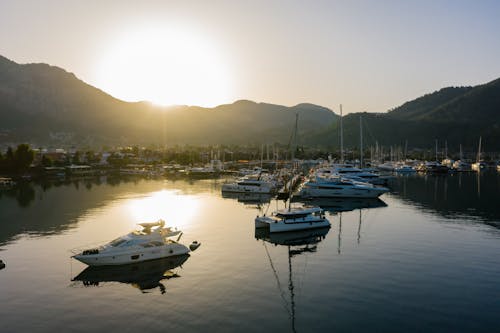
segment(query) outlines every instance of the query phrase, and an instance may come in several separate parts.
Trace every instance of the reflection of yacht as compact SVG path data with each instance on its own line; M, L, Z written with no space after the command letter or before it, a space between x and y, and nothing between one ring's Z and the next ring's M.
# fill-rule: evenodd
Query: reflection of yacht
M306 206L300 206L276 211L270 216L257 216L255 220L255 228L264 228L269 230L269 232L282 232L318 228L330 226L330 222L326 218L323 211L320 207Z
M351 211L357 209L371 208L386 207L387 205L385 202L378 198L365 198L367 199L359 198L317 198L305 200L299 198L295 200L301 201L313 205L318 206L326 211L333 212L340 212Z
M126 235L120 237L100 247L84 250L74 255L74 258L90 266L117 265L156 259L178 255L186 254L190 251L187 247L168 238L180 234L180 230L175 230L171 228L164 228L164 221L162 220L152 223L145 223L139 224L143 227L143 231L134 231Z
M316 179L306 182L299 191L298 195L304 198L331 197L350 198L375 198L380 196L380 195L389 191L386 187L376 187L371 184L359 182L340 177L316 177Z
M238 202L246 203L255 204L269 203L272 197L272 195L271 194L259 193L242 193L226 192L222 192L222 197L224 198L233 199L237 199Z
M306 230L295 231L283 233L272 233L268 230L264 228L255 228L255 238L257 239L264 240L275 245L283 245L298 246L310 244L314 244L318 243L325 238L330 229L330 225L326 227Z
M222 192L245 193L262 193L269 194L274 192L276 186L275 182L267 179L263 179L260 175L258 176L246 176L240 179L233 183L222 184Z
M181 265L189 258L188 254L143 262L125 265L113 266L92 266L88 267L71 280L76 281L82 281L83 285L88 286L96 286L103 282L117 282L131 284L139 289L143 292L147 290L159 287L162 293L165 293L165 288L160 281L166 279L180 277L177 273L172 270Z

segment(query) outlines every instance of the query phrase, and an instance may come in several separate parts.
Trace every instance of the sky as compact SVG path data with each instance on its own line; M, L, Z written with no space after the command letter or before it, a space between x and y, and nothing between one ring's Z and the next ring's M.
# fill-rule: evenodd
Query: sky
M337 112L341 103L345 112L384 112L407 101L447 86L463 86L482 84L500 77L500 1L435 0L431 1L359 1L355 0L331 1L217 1L144 1L0 0L0 54L18 63L45 63L64 68L86 82L118 98L129 101L148 100L161 105L178 104L213 106L243 99L290 106L305 102L325 106Z

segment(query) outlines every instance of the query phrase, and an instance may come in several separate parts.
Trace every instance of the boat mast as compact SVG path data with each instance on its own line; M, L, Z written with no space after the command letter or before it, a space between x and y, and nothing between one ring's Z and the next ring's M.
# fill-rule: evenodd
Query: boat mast
M340 152L341 162L343 165L344 161L344 157L343 140L343 134L342 111L342 104L340 104Z
M481 159L481 144L482 138L480 135L479 144L477 158L477 163L479 163Z
M437 163L438 159L438 141L436 138L435 143L435 160Z
M261 144L261 153L260 166L261 170L263 167L263 162L264 148L264 144Z
M363 168L363 138L362 121L362 117L361 115L359 119L360 121L360 168Z

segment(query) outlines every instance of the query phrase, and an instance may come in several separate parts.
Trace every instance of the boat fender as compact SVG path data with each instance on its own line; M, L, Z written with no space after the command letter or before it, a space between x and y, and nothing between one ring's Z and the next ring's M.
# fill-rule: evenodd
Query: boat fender
M195 241L192 242L189 246L190 250L193 251L197 249L201 244L200 242L199 244L199 242L195 240Z

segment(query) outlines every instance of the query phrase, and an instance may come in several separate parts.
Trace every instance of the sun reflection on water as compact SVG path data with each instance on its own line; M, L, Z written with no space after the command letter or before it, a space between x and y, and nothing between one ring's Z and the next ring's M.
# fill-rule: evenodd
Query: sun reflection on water
M193 196L179 195L178 191L163 190L161 191L152 193L145 197L133 199L127 204L128 211L130 212L132 219L136 223L157 221L159 218L165 220L167 226L182 226L190 223L198 213L200 204L198 199Z

